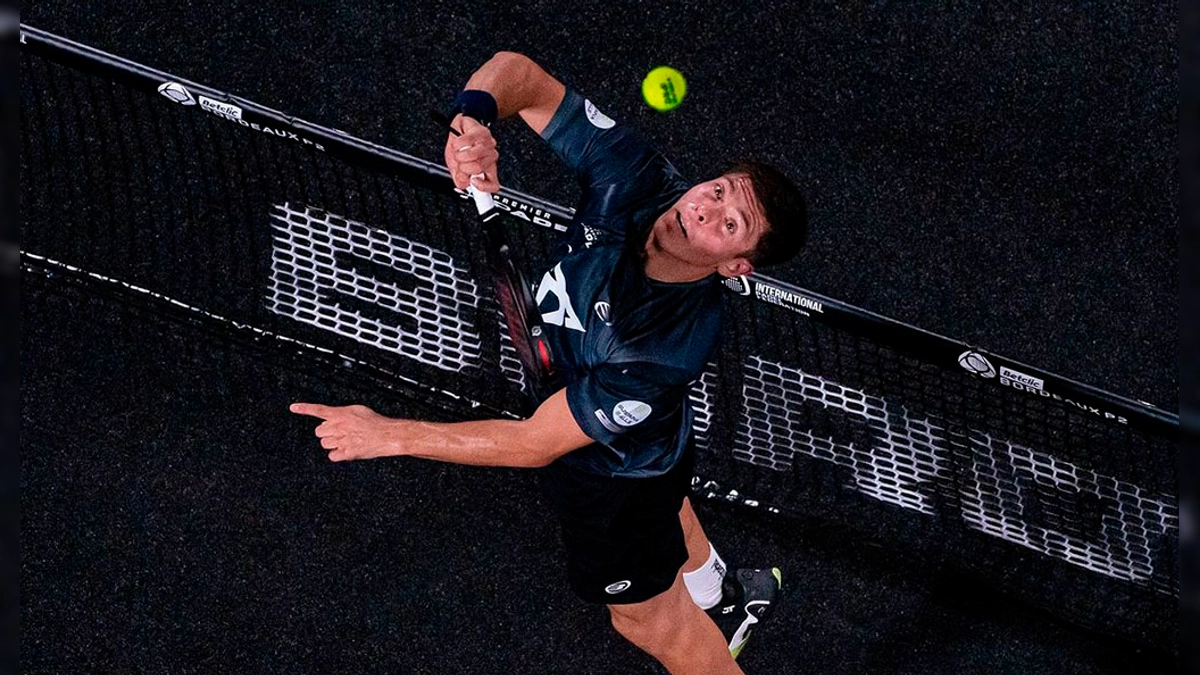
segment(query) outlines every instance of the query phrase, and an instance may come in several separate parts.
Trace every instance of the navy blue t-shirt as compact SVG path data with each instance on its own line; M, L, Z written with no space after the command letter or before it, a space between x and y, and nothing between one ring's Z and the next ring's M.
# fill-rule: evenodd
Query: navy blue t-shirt
M644 272L643 247L653 221L670 207L691 187L670 163L630 129L609 119L571 88L542 136L580 181L582 196L560 249L561 259L541 278L536 291L537 303L559 372L564 373L569 407L579 426L596 442L567 454L558 460L593 475L650 476L663 474L676 464L690 439L693 415L688 397L691 386L713 354L721 328L720 288L715 275L691 283L663 283L649 279Z

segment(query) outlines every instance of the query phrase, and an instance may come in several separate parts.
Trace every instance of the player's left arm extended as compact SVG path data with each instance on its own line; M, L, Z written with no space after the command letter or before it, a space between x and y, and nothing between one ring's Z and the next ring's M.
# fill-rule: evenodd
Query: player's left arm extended
M561 455L593 442L578 425L568 407L565 389L549 397L528 420L492 420L444 423L388 418L360 405L336 407L307 403L295 403L289 408L294 413L316 417L324 421L314 431L333 462L392 456L410 456L439 461L482 466L527 467L545 466Z

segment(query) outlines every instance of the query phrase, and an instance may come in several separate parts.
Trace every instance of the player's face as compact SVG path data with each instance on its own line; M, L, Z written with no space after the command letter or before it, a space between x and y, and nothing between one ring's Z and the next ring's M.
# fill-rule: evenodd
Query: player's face
M727 276L748 273L744 268L750 255L767 225L753 192L749 178L742 174L729 174L694 186L679 199L655 224L655 234L658 246L666 254L688 264L700 267L709 267Z

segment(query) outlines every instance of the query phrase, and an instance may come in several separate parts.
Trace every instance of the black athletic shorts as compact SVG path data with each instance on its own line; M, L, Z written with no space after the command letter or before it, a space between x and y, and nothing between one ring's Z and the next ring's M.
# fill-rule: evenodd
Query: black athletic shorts
M541 483L559 521L568 558L568 576L573 591L584 601L605 604L627 604L645 601L669 589L688 556L679 516L683 501L690 491L695 455L694 446L689 445L677 465L664 475L646 478L609 477L586 473L556 462L540 470Z

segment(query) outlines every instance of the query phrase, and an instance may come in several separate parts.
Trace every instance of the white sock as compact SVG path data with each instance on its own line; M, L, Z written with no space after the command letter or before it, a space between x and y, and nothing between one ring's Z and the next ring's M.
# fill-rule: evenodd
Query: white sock
M710 542L710 554L703 566L692 572L687 572L683 574L685 584L695 603L702 609L709 609L719 603L722 597L722 584L726 571L725 564Z

